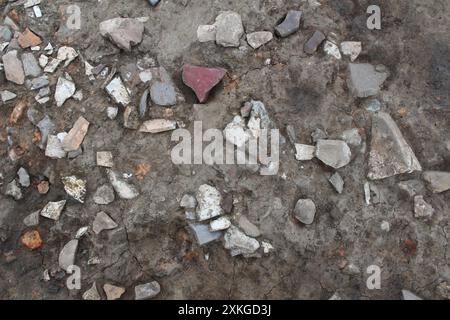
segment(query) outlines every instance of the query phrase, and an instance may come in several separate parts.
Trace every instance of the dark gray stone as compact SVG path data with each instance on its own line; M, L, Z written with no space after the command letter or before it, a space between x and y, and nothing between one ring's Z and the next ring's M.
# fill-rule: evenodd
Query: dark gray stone
M315 31L312 37L305 43L304 48L304 52L311 55L315 53L321 44L326 38L324 34L320 31Z
M302 15L302 11L290 10L287 14L283 22L280 24L275 28L275 32L278 36L282 37L286 37L296 32L300 27L300 23Z

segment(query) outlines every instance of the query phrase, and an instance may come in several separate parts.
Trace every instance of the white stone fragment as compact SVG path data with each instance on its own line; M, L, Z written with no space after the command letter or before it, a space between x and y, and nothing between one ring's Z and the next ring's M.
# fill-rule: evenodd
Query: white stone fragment
M196 211L197 217L199 221L203 221L222 215L223 211L221 207L221 202L222 198L220 192L215 188L209 185L205 184L199 187L196 197L198 203Z
M295 144L296 152L296 159L300 161L307 161L312 160L315 156L316 147L314 146L307 145L303 144Z

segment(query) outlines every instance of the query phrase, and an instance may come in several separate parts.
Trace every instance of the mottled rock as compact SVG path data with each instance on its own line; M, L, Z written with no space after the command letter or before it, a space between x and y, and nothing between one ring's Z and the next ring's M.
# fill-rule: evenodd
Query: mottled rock
M356 60L360 54L362 50L362 46L361 42L351 41L345 41L341 43L341 50L344 56L349 56L352 62Z
M337 140L318 140L316 147L316 151L315 156L325 164L336 169L338 169L343 167L350 163L351 159L351 153L350 149L347 144L343 141Z
M111 168L114 164L113 160L113 156L111 152L107 151L100 151L96 153L97 166L107 167Z
M428 171L423 173L423 178L427 183L430 190L434 193L441 193L450 190L450 172L430 171Z
M139 194L139 193L136 187L126 182L116 173L110 169L107 169L107 174L111 184L119 197L122 199L126 199L128 200L136 198Z
M226 217L220 217L216 219L211 221L209 227L210 231L214 232L215 231L220 231L228 229L231 225L231 221Z
M61 200L63 201L55 202L50 202L41 210L40 215L47 218L54 220L58 220L65 206L66 202L66 200Z
M18 41L19 45L24 49L40 45L42 43L42 39L31 31L30 29L26 28L24 32L19 34Z
M16 201L22 199L23 195L19 185L17 181L16 180L12 180L7 186L5 191L5 195L13 197Z
M221 202L222 198L220 192L215 188L206 184L204 184L199 187L196 197L198 203L196 211L197 217L199 221L203 221L222 215L223 211L221 207Z
M419 195L414 197L414 209L415 217L418 218L430 218L433 216L434 212L435 211L433 207L425 201L423 196Z
M235 12L231 11L225 11L218 15L215 22L216 30L216 43L224 47L239 47L240 43L240 39L244 33L244 29L242 23L240 15Z
M290 10L287 14L285 18L282 23L275 27L275 31L278 36L282 37L286 37L296 32L300 28L300 24L302 15L302 11Z
M336 44L332 42L327 40L324 45L324 52L328 55L330 55L339 60L342 58L339 48Z
M173 120L161 119L152 119L154 120L149 120L144 122L139 129L140 132L149 133L159 133L174 130L177 128L177 122Z
M127 18L115 18L113 19L107 20L100 23L99 27L101 35L108 38L118 46L118 47L127 51L131 51L131 47L137 45L142 41L144 29L144 24L137 19Z
M405 140L396 124L389 114L381 112L373 115L372 122L372 133L371 150L369 156L369 172L368 177L373 180L382 179L404 173L409 173L423 170L412 149Z
M199 42L204 42L215 41L216 37L216 33L217 29L215 25L199 25L197 29L197 38Z
M348 145L355 146L360 146L362 142L362 139L358 129L356 128L352 128L354 129L350 129L346 130L341 134L340 139L341 139L347 143Z
M76 200L81 203L84 203L84 201L86 193L86 180L80 179L75 176L68 176L61 179L63 183L64 187L65 190L67 194Z
M211 90L222 80L226 73L226 70L219 68L209 68L196 66L188 64L184 64L182 72L182 79L184 83L194 91L200 103L204 103L206 101Z
M25 168L21 167L18 171L17 174L19 178L19 184L23 187L29 187L30 185L30 177L28 173Z
M164 106L174 106L177 102L176 92L174 88L171 83L167 83L156 81L158 82L154 82L150 88L150 95L153 103L157 105Z
M79 149L81 145L88 130L90 124L84 117L80 116L77 120L72 128L69 132L65 137L62 143L63 147L66 152L75 151Z
M102 205L106 205L113 202L115 199L114 191L112 187L109 185L105 184L105 185L100 186L96 191L93 197L94 203Z
M361 64L349 63L349 75L347 79L347 84L352 94L357 97L362 98L373 96L378 94L383 84L389 75L387 71L381 68L379 72L373 65L367 63Z
M190 223L189 226L191 230L192 230L197 241L200 246L207 244L218 239L222 236L222 233L217 231L211 231L209 230L209 226L206 224L194 223Z
M243 232L236 227L232 226L225 231L224 240L224 247L230 251L231 256L243 255L246 256L254 254L260 247L259 242L255 239L248 236Z
M101 300L101 297L98 291L97 287L96 282L94 282L91 288L84 292L82 296L83 300Z
M258 237L262 234L261 233L258 227L251 222L250 222L246 216L240 215L237 220L238 226L247 236L254 237L254 238Z
M78 246L79 240L75 239L73 239L66 244L61 251L59 255L59 264L60 268L66 271L71 266L75 264L75 258Z
M254 49L257 49L265 44L269 42L273 39L273 35L271 32L265 31L257 31L259 32L255 32L248 34L247 35L247 41L250 46Z
M23 220L23 222L25 226L30 227L37 226L39 223L39 217L40 211L36 211L26 216Z
M344 185L344 181L341 176L338 172L335 172L329 179L329 181L338 193L341 194L343 191Z
M197 205L197 201L194 196L187 194L185 194L182 198L180 202L180 207L190 209L195 209Z
M70 63L78 57L78 54L74 48L65 46L63 46L58 49L57 58L59 60L62 62L66 62L64 63L64 67L68 66Z
M38 249L42 246L43 242L39 233L37 230L32 230L34 231L29 231L24 234L21 238L21 242L28 248L32 250Z
M115 77L105 88L105 89L110 96L114 101L114 102L123 106L127 106L129 104L131 100L128 89L127 89L123 83L122 79L119 77Z
M156 281L136 286L135 289L135 300L147 300L153 298L159 294L161 290L160 284Z
M118 224L108 215L104 212L102 211L98 213L97 213L96 217L93 223L93 231L97 234L104 230L110 230L114 229L118 227Z
M38 63L38 62L32 53L23 53L22 56L22 60L25 76L29 76L36 77L40 75L42 70L41 69Z
M324 34L320 31L315 31L314 33L305 44L304 47L304 52L310 55L314 54L317 50L318 48L326 38Z
M55 135L48 135L47 143L45 151L45 156L55 159L60 159L65 158L67 154L65 150L63 149L61 140Z
M297 160L302 161L307 161L312 160L315 156L316 147L314 146L307 145L303 144L295 144L296 151L296 155L295 156Z
M111 107L107 107L106 112L107 110L107 116L110 120L114 120L116 117L118 113L118 109L117 107L113 107L109 106Z
M118 300L125 292L126 291L125 288L119 287L113 285L107 284L106 283L103 287L103 289L107 297L107 300Z
M294 214L295 218L304 224L309 225L313 223L315 217L316 211L316 207L314 203L311 199L299 199L294 209Z
M3 62L5 75L7 80L20 85L24 84L25 79L25 75L22 63L17 56L17 50L12 50L7 53L3 55L2 60Z
M404 194L410 198L412 198L417 195L423 194L425 191L425 189L422 182L418 180L410 180L406 181L402 181L398 183L398 185L400 189Z
M55 100L58 107L62 106L66 100L73 96L76 90L75 83L72 81L61 76L58 79L55 92Z

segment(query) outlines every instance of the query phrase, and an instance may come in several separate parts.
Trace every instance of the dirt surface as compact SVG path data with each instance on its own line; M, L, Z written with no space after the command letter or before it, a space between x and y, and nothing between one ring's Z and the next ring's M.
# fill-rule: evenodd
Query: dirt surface
M285 138L281 145L280 170L276 176L262 176L243 166L174 165L170 160L171 133L151 135L123 128L122 107L116 120L107 119L105 108L113 104L101 86L103 81L89 82L81 58L50 76L52 93L59 75L67 71L85 95L81 102L70 99L60 109L53 103L34 107L53 118L59 129L68 131L81 114L92 124L83 143L83 154L74 159L50 160L32 141L36 128L25 116L13 127L7 122L17 100L0 106L0 183L0 299L79 299L95 280L100 288L106 282L126 288L124 299L134 299L134 286L156 280L162 285L158 299L329 299L335 292L347 299L401 299L401 289L408 289L424 299L450 299L450 291L440 289L450 282L450 263L448 241L450 234L450 193L434 194L424 188L424 198L436 209L433 217L428 223L414 217L413 200L402 193L398 185L400 181L415 179L423 181L420 173L401 175L371 183L378 189L377 200L367 207L364 196L371 127L371 113L363 107L365 99L354 99L346 85L348 59L336 60L322 52L309 56L303 53L303 45L315 30L336 34L339 40L363 41L363 51L357 61L385 65L391 73L377 98L383 103L382 109L392 116L425 170L449 171L450 161L450 7L446 0L377 1L321 0L321 7L311 8L306 1L251 0L247 1L167 0L152 9L145 0L120 1L96 0L79 2L83 17L81 30L67 39L57 34L61 22L60 7L74 2L52 0L40 5L45 15L40 19L27 17L22 6L14 7L20 15L20 27L30 26L44 39L57 46L67 43L94 65L101 63L121 69L135 66L138 59L148 54L168 70L187 101L171 108L150 108L150 117L162 117L168 112L192 129L194 120L202 120L210 126L223 129L239 111L244 102L253 99L263 101L272 120ZM190 232L179 202L184 193L195 193L204 182L214 185L222 195L233 199L232 214L241 213L257 226L263 234L257 239L269 241L276 250L259 258L232 257L221 240L200 247ZM287 38L276 38L256 51L249 47L243 36L240 48L223 48L212 42L198 43L196 32L199 24L212 24L220 11L231 10L240 13L246 33L262 30L272 31L290 8L304 11L303 25L298 32ZM344 192L338 195L327 179L332 170L317 160L298 162L285 130L287 125L294 126L298 142L311 144L311 132L319 128L335 139L346 129L359 128L363 138L362 146L352 149L352 163L338 171L345 180ZM105 211L119 224L119 228L97 235L89 231L80 241L75 261L82 271L82 289L69 291L65 286L67 275L58 268L58 254L80 227L91 225L98 211ZM140 196L133 200L116 199L111 205L99 206L91 199L97 188L108 181L104 168L96 166L96 151L112 151L116 172L135 174L128 180L139 188ZM184 63L225 68L229 76L212 93L204 110L194 112L195 96L181 81L181 68ZM121 51L99 33L98 25L103 20L118 17L148 17L143 41L130 52ZM67 199L66 207L58 222L41 218L37 228L27 228L23 223L23 218L52 201ZM18 202L4 194L5 188L23 165L32 177L32 186L23 190L24 198ZM87 196L84 205L66 195L60 178L74 174L87 180ZM294 206L299 198L311 198L318 207L313 225L304 226L293 218ZM366 7L376 3L382 7L382 30L371 31L366 28ZM371 264L381 267L381 290L370 290L366 287L367 269ZM37 250L30 250L21 243L23 233L38 229L44 244ZM0 81L1 88L12 91L34 103L34 93L5 80L2 73ZM145 85L138 81L127 82L134 105L138 104ZM9 158L8 133L25 154L14 162ZM35 183L44 177L50 179L50 191L45 195L38 194ZM151 169L145 176L137 174L143 163ZM88 259L99 256L101 264L88 265ZM389 221L390 232L383 231L380 226L383 221ZM44 270L50 270L51 280L43 280ZM349 265L356 265L360 272L349 272Z

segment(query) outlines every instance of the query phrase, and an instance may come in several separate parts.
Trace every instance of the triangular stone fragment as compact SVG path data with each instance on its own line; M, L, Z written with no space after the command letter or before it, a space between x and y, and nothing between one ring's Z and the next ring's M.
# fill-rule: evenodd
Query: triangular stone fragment
M182 75L183 82L193 90L201 103L205 102L207 98L209 93L222 79L226 75L226 70L219 68L209 68L190 65L188 64L183 66Z
M102 211L98 213L93 223L93 231L97 234L104 230L110 230L115 228L118 226L116 222L111 218L104 212Z
M398 127L389 114L381 112L374 115L372 121L372 134L371 149L369 157L369 171L368 178L374 180L382 179L405 173L410 173L416 171L422 171L422 168L412 149L406 141Z

